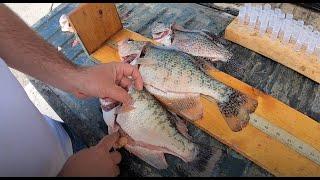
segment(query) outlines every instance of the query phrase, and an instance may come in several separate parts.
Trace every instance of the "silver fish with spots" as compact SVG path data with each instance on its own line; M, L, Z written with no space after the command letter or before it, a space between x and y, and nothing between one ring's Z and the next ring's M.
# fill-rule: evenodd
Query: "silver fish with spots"
M203 107L200 101L200 95L217 104L230 129L234 131L241 131L248 123L250 118L249 114L254 112L257 106L257 101L234 89L216 80L197 67L194 57L178 50L161 46L157 46L153 45L149 42L144 42L125 40L120 42L118 48L120 56L128 62L134 62L139 65L139 70L142 76L144 83L144 87L167 107L171 111L191 121L200 119L203 115ZM134 49L131 54L128 50L127 52L129 46L132 51ZM139 48L140 52L136 53Z
M151 28L152 34L153 39L158 42L170 47L172 46L184 52L192 55L201 59L212 61L219 61L226 62L230 59L232 55L227 49L220 41L219 37L216 36L206 30L192 30L186 29L180 26L175 23L167 26L161 22L154 22Z
M154 167L158 169L166 169L168 165L165 158L164 153L171 154L180 158L187 163L201 158L199 146L190 141L190 137L187 135L186 128L181 119L167 111L151 94L144 90L140 91L137 91L131 88L128 93L130 94L134 102L130 110L121 110L125 107L118 106L118 108L111 109L103 104L106 99L100 99L103 112L103 117L108 127L108 133L119 131L122 137L126 137L127 141L124 146L127 150Z

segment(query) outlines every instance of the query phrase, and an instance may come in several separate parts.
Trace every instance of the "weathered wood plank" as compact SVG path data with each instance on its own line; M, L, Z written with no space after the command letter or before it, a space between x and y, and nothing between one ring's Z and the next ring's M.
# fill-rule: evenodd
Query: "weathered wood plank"
M96 50L109 38L121 29L122 29L122 24L115 5L111 3L98 3L94 4L86 3L85 4L81 4L78 8L69 13L68 16L69 21L76 32L78 36L81 40L86 50L90 54Z

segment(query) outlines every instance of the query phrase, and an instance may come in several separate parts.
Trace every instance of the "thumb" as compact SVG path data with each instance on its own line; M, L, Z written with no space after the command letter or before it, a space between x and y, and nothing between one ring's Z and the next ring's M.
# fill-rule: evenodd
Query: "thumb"
M79 99L84 99L90 97L80 92L75 92L74 95Z
M113 133L109 135L107 135L102 139L100 141L96 146L98 149L102 149L108 152L109 152L109 151L117 141L118 140L120 135L118 134L120 133L116 132L114 133Z
M111 89L110 90L108 94L108 97L127 105L132 103L132 99L130 95L129 95L127 91L119 86L115 86Z

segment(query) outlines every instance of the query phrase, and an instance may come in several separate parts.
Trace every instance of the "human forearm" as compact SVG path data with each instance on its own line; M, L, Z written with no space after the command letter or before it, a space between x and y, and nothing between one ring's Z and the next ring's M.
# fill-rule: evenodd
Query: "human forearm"
M31 29L16 15L8 8L4 5L0 3L0 57L4 59L9 66L54 86L63 90L70 92L74 91L75 87L74 76L77 75L78 68L67 60L59 51L44 40L35 32Z
M0 4L0 55L6 62L9 66L32 76L44 82L52 85L58 88L71 93L79 97L88 97L92 96L102 98L109 98L124 103L130 103L131 99L126 90L131 84L133 79L134 81L135 87L140 90L143 88L143 83L142 78L137 68L131 65L123 63L114 63L100 64L92 67L82 68L78 67L70 62L52 46L46 42L23 22L20 18L15 15L12 11L2 4Z

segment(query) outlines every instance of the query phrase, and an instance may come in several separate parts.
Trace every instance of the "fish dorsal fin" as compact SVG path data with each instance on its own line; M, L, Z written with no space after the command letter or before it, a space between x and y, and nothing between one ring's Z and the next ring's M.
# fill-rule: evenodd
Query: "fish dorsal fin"
M146 65L153 65L157 64L157 61L153 60L155 59L147 58L138 58L135 63L135 64Z
M212 40L213 40L217 37L213 34L208 30L207 29L195 30L186 29L181 26L176 24L177 23L173 23L171 26L173 30L176 30L186 32L200 33L201 34Z
M184 32L197 33L202 34L200 35L204 36L212 41L218 46L222 48L223 48L223 46L220 38L208 30L207 29L195 30L186 29L181 26L174 23L171 26L171 27L173 31L176 30Z
M213 34L213 33L206 29L202 29L200 32L200 34L201 34L205 36L211 40L215 40L217 37L217 36Z

